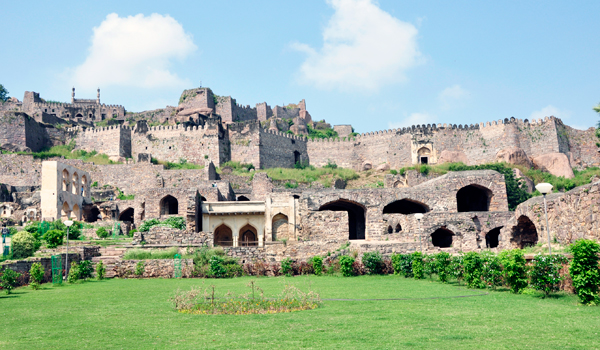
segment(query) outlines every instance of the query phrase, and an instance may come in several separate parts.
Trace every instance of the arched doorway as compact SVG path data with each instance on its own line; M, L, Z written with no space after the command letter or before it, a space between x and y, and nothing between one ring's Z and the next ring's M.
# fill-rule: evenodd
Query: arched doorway
M473 184L464 187L459 190L456 195L457 201L457 211L460 212L485 211L489 211L489 206L493 195L492 191L482 186Z
M293 152L294 158L294 165L297 164L301 164L301 156L300 152L296 151Z
M79 187L79 178L77 173L75 172L72 177L72 181L71 192L76 195L80 195L80 193L78 193Z
M488 232L485 237L486 243L486 247L489 248L494 248L498 247L499 243L499 238L500 230L501 230L503 226L501 226L493 229L489 231Z
M279 239L284 239L289 238L289 230L288 217L283 214L278 214L273 217L272 222L272 240L275 241Z
M517 225L512 228L511 240L512 244L518 248L523 248L529 246L533 246L537 244L538 240L538 235L537 230L534 223L526 216L522 214L517 221Z
M82 119L83 118L82 114L78 113L76 116L77 119Z
M454 233L444 227L442 227L434 231L431 235L432 240L432 244L437 247L444 248L448 248L452 246L452 244Z
M164 215L173 215L178 214L178 200L174 197L170 195L166 195L160 202L160 210L161 216Z
M425 147L421 147L417 152L418 156L418 162L421 164L428 164L430 159L429 159L431 155L431 151L429 148Z
M241 195L243 196L239 196L237 199L237 201L250 201L250 199L245 196Z
M256 230L252 225L248 224L243 227L239 230L238 246L257 246L258 244L258 235Z
M214 245L217 246L233 246L232 230L227 225L223 224L221 225L215 229L214 234Z
M85 217L85 221L88 222L95 222L99 220L100 215L100 211L97 206L93 206Z
M406 214L425 213L429 211L428 206L423 203L414 200L408 199L403 199L392 202L385 206L383 210L383 214Z
M129 208L120 213L119 220L119 221L128 222L134 223L134 210L133 208Z
M64 202L61 211L61 218L65 220L69 218L70 216L71 210L67 202Z
M71 217L75 219L76 220L80 220L81 217L80 210L79 206L76 203L73 207L71 214Z
M344 199L340 199L326 204L320 207L319 211L329 210L332 211L345 211L348 213L349 231L349 240L360 239L365 239L365 208L358 203Z
M398 223L395 228L395 232L398 233L398 232L402 231L402 228L400 224Z

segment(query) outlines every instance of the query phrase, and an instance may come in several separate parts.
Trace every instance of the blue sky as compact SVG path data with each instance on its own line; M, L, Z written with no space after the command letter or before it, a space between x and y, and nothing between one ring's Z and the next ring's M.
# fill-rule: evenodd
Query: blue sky
M22 100L24 91L37 91L46 99L69 101L71 88L74 84L79 98L94 98L96 86L101 88L103 102L124 105L128 111L142 111L176 104L182 89L200 85L211 87L216 94L233 96L239 103L252 105L265 101L271 105L297 102L304 98L314 119L325 119L332 124L352 124L359 133L424 123L468 124L514 117L524 119L555 115L571 126L582 128L593 126L599 117L591 108L600 102L600 46L596 42L600 32L600 1L513 1L493 2L471 1L403 1L333 0L328 1L221 1L169 2L164 1L40 2L5 2L0 13L3 28L0 82L16 97Z

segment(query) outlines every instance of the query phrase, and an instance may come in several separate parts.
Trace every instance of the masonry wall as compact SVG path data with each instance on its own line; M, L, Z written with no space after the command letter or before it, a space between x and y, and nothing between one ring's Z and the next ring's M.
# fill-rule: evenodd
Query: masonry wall
M0 114L0 146L6 144L13 144L23 149L27 147L36 152L41 150L45 147L49 145L48 138L45 128L41 126L32 118L25 113L17 112L4 112Z
M235 99L234 99L229 96L218 96L217 99L218 103L216 104L215 109L216 113L220 115L224 123L240 122L251 121L257 121L257 108L252 108L249 106L244 106L237 104Z
M279 167L290 168L294 167L296 160L295 152L297 152L298 161L303 162L309 162L309 158L305 138L285 133L270 131L264 131L260 130L260 168L272 168Z
M76 142L76 148L90 152L91 151L95 151L106 154L110 157L132 158L131 141L131 129L127 126L113 126L98 128L84 130L80 129L74 129L77 131Z
M260 168L260 160L261 128L259 122L251 122L249 123L236 123L228 125L229 140L231 149L231 160L249 164L253 164L256 168Z

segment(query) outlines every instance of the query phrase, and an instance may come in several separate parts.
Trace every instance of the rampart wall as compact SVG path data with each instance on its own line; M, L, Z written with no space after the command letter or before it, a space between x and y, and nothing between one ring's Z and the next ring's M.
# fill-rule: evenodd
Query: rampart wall
M215 108L216 113L220 115L223 122L228 123L234 122L255 121L257 120L257 108L252 108L248 105L244 106L237 104L235 99L228 96L220 96L216 98L218 102L216 105Z
M260 168L269 168L280 167L293 168L296 162L309 162L306 141L304 137L294 135L277 131L267 130L260 129Z
M35 152L39 151L50 145L48 134L45 128L38 123L32 118L26 114L21 112L4 112L0 114L0 146L7 144L13 145L19 149L24 149L27 147Z
M88 151L97 151L106 154L110 157L118 157L131 158L132 156L131 127L118 125L116 126L112 126L89 129L84 129L77 127L70 130L76 131L76 148Z

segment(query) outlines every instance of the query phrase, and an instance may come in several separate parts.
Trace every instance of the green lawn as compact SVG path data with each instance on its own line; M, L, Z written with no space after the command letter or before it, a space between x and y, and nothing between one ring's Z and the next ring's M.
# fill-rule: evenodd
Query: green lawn
M600 308L579 306L575 296L562 294L546 300L530 295L513 295L504 291L466 298L427 299L422 298L480 294L487 292L425 280L418 281L395 276L365 276L350 278L305 276L290 278L258 278L256 283L271 295L279 293L285 283L292 283L306 291L310 286L324 298L414 298L400 301L324 301L323 307L315 310L273 315L222 315L210 316L179 314L172 309L169 299L177 288L216 284L218 290L244 292L251 277L220 280L182 279L108 280L56 287L44 284L44 290L34 291L28 288L17 288L11 296L0 295L0 348L15 349L53 349L57 348L124 349L285 349L294 348L385 349L412 348L451 349L589 349L600 348Z

